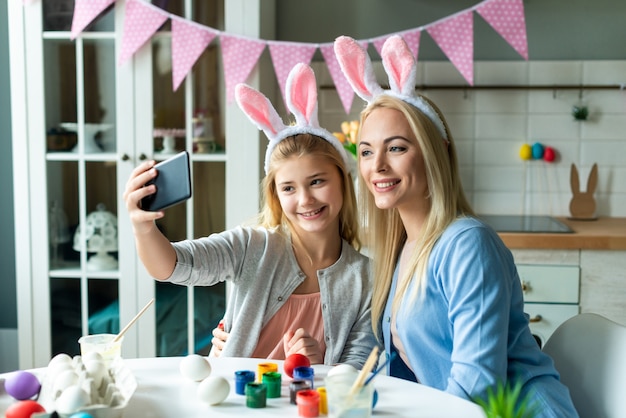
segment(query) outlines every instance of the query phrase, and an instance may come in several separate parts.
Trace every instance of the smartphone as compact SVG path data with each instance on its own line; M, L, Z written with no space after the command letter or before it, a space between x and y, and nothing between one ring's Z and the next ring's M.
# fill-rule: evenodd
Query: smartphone
M153 166L157 169L157 176L148 182L145 186L152 184L156 185L156 191L154 194L147 196L141 200L141 209L148 211L156 211L168 208L189 199L192 195L190 169L189 155L187 151L183 151Z

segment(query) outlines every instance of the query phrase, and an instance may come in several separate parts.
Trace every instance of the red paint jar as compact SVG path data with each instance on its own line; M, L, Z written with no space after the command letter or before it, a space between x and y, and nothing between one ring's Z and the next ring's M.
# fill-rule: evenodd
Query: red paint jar
M309 389L304 390L297 391L296 401L298 408L298 415L302 417L319 417L319 405L320 397L319 393L315 390Z

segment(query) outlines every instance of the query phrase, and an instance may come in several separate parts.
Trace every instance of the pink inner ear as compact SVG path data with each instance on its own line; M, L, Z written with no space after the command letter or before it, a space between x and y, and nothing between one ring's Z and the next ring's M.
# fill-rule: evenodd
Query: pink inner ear
M347 39L338 39L335 44L335 50L340 53L337 56L338 60L342 63L342 70L355 89L363 93L367 96L371 96L372 94L368 88L365 81L366 63L365 53L359 45Z
M298 67L296 72L293 77L290 90L291 101L296 110L302 114L309 123L316 108L317 96L316 80L314 74L309 67L304 65Z
M237 90L240 106L244 112L264 130L276 134L277 131L271 122L269 104L266 97L251 88Z
M388 39L384 46L381 54L386 67L389 73L390 72L389 76L393 78L399 91L408 95L409 92L404 91L408 81L411 82L410 77L415 63L410 51L404 41L399 37L394 37ZM413 89L414 85L408 88Z

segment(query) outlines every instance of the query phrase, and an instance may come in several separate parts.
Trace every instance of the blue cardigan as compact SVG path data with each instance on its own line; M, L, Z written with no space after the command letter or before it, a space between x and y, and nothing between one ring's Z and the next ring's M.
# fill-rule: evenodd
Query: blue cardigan
M512 254L493 230L479 220L472 218L460 218L448 227L434 246L428 263L425 292L412 299L411 287L404 297L396 319L397 333L403 344L411 368L419 382L470 400L485 396L488 387L508 380L512 384L518 380L523 383L522 396L530 392L539 417L577 417L567 389L560 381L552 359L542 352L530 332L528 318L523 309L523 293ZM390 324L391 318L391 303L396 291L398 271L396 266L389 298L382 320L383 336L387 352L391 352Z

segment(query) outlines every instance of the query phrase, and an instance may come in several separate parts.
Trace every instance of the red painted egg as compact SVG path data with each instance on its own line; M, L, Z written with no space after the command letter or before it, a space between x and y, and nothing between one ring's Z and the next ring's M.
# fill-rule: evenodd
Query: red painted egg
M556 156L555 150L551 147L547 147L544 149L544 153L543 157L546 162L552 162L555 160Z
M300 354L291 354L285 359L283 367L285 374L291 378L293 377L293 370L297 367L310 367L310 361L307 356Z
M8 407L5 413L5 418L29 418L36 413L45 412L44 406L33 400L25 400L13 404Z

